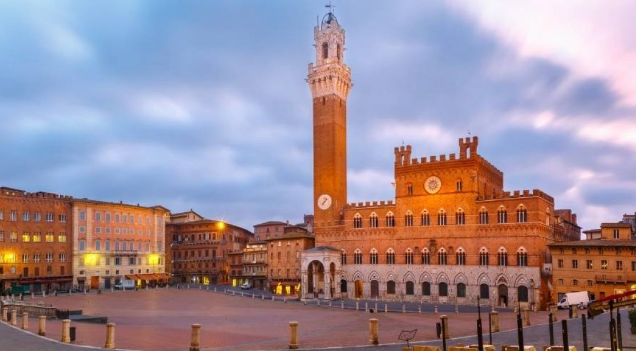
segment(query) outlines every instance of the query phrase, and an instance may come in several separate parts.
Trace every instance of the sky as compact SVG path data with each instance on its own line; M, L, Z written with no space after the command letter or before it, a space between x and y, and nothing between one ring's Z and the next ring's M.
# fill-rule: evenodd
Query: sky
M319 1L128 1L0 1L0 186L148 206L161 205L176 213L192 209L209 219L221 219L251 230L253 225L273 219L298 223L313 210L311 97L305 81L308 64L314 61L313 28L327 10ZM393 146L412 144L414 157L458 153L457 139L470 134L480 137L479 153L505 173L505 190L541 189L555 198L555 208L572 208L585 230L636 211L636 34L636 2L592 0L531 1L355 1L333 1L338 22L346 29L345 62L351 67L354 86L348 99L348 201L393 200Z

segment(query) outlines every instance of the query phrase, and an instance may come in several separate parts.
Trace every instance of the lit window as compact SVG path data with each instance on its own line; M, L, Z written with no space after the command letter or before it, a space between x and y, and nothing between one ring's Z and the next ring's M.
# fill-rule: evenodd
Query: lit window
M23 233L22 238L22 242L30 242L30 234L28 233Z
M46 242L54 242L54 234L51 232L47 232L45 238Z
M41 233L35 233L33 236L33 242L41 242Z

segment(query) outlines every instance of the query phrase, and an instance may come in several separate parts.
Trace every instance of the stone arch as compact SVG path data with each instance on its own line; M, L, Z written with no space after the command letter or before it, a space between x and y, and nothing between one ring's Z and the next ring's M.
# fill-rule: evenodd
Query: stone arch
M403 280L403 282L411 281L414 282L416 281L415 278L414 274L410 271L409 271L405 273Z
M465 275L464 273L459 273L455 276L454 280L454 284L456 285L459 283L461 283L468 284L468 280Z
M448 284L450 281L448 277L445 273L440 273L437 278L436 283L438 284L442 282L444 282Z
M348 276L347 274L343 269L340 273L340 279L343 280L347 280L348 282Z
M529 281L528 280L525 276L521 275L519 275L516 279L514 285L514 287L524 286L529 287L530 285Z
M425 272L421 274L419 278L419 283L426 282L432 282L432 280L433 280L431 276L428 272Z
M386 281L396 281L397 279L396 275L394 274L396 273L390 272L388 273L387 273L386 277Z
M478 277L477 279L477 283L478 285L483 284L492 285L492 282L490 278L487 273L481 273Z
M371 281L374 280L381 281L380 276L377 271L372 271L369 275L369 279L367 280Z
M508 279L504 274L500 273L501 274L498 274L495 280L497 285L504 284L509 285L509 281Z
M359 280L364 280L364 276L363 275L360 271L356 271L353 275L353 279L354 281Z

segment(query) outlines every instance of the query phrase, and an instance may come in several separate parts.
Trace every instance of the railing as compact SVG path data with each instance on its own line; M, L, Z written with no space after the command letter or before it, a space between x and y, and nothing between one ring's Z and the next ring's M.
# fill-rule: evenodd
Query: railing
M625 275L612 275L602 274L600 275L595 275L595 280L598 284L598 282L607 283L626 283L627 281L627 276Z

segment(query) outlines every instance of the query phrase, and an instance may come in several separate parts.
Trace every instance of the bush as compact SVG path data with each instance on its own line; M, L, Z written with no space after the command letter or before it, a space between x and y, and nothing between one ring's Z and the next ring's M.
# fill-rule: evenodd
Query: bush
M636 309L632 309L628 311L628 315L631 327L634 328L636 328Z

